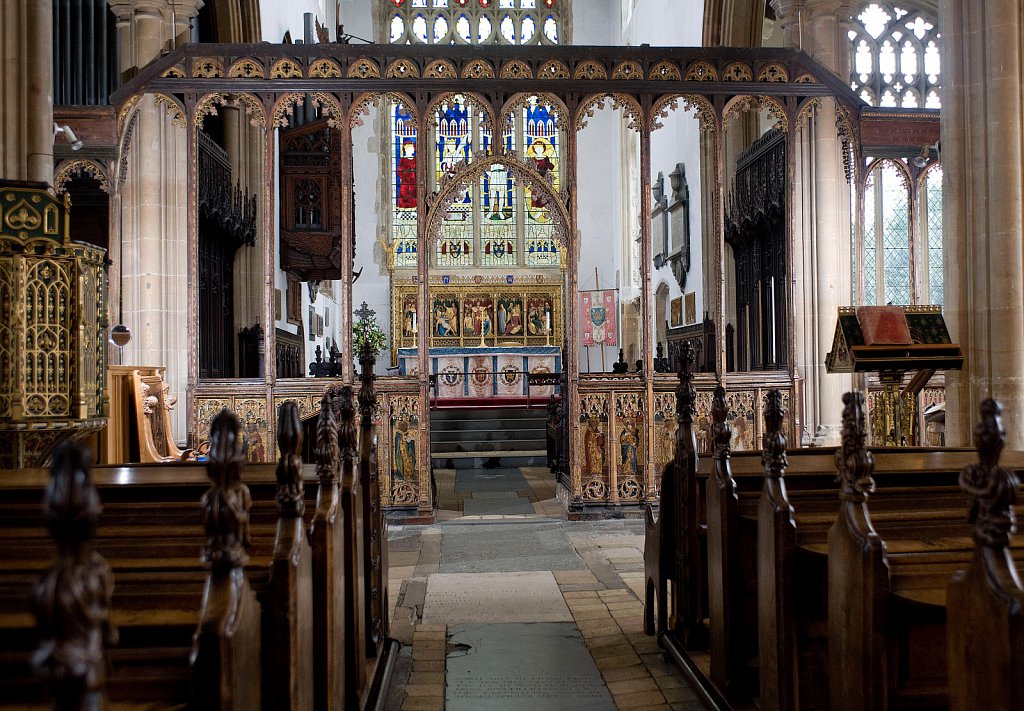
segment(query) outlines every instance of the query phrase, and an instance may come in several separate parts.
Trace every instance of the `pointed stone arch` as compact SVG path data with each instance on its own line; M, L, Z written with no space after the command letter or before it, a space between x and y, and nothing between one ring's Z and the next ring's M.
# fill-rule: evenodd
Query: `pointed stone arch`
M466 164L458 171L442 179L438 191L429 204L427 219L427 252L431 251L440 237L441 225L444 216L460 191L477 180L494 165L502 165L518 180L531 190L532 194L539 194L544 196L555 227L555 236L563 250L568 250L571 243L572 225L566 203L566 196L555 190L549 181L532 167L512 156L501 155Z

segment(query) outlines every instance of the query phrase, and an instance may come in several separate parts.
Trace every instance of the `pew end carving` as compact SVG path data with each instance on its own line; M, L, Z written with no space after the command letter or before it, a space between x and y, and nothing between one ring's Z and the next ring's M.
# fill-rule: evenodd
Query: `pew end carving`
M303 432L295 402L284 402L278 413L277 439L280 456L276 471L276 501L278 514L275 539L264 606L264 658L265 668L276 673L264 675L264 697L269 708L296 711L312 710L313 696L313 632L312 553L306 535L303 517L305 503L301 456Z
M99 496L89 477L87 450L77 443L65 443L55 452L49 485L44 496L43 507L47 528L57 547L57 559L35 585L32 598L40 642L30 663L52 694L56 711L101 710L105 704L105 684L108 672L107 647L117 643L117 633L110 619L110 609L114 583L110 566L93 546L101 506Z
M248 559L250 545L249 510L252 503L248 487L240 480L246 460L239 437L239 420L225 409L211 422L210 451L207 470L212 485L202 498L206 538L200 558L209 571L203 594L203 602L191 656L193 708L214 711L259 711L261 702L261 618L260 607L245 575L244 566Z
M1000 404L988 398L981 405L981 418L973 432L980 462L964 468L959 482L971 499L970 519L973 524L974 554L968 569L953 576L947 591L947 644L951 711L987 708L1024 708L1024 587L1009 548L1015 524L1013 507L1020 484L1016 474L999 463L1005 440Z

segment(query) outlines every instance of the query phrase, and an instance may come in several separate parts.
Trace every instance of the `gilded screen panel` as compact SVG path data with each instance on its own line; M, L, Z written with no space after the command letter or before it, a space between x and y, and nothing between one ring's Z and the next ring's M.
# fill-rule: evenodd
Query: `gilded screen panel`
M587 394L580 397L580 426L577 432L578 446L576 451L580 453L580 463L582 498L586 501L606 500L608 493L608 480L609 462L606 456L608 439L609 410L608 395L602 394Z
M643 495L645 476L646 446L646 434L643 401L643 395L639 393L618 393L615 397L616 451L612 453L616 456L617 490L620 500L639 500Z

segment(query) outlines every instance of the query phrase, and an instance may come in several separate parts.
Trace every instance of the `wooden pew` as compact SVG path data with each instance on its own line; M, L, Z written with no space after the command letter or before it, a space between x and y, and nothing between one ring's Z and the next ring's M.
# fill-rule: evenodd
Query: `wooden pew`
M759 708L828 708L828 530L837 519L834 449L785 451L781 406L773 408L771 395L766 410L765 452L729 455L720 403L713 407L716 455L698 469L698 479L706 476L706 498L711 639L708 676L716 689L741 702L758 697ZM963 538L962 512L966 500L956 484L958 472L974 457L968 450L877 450L875 454L883 486L875 499L877 524L904 552L896 551L903 573L896 579L905 596L919 597L965 562L966 552L960 547L934 553L918 551L923 530L929 550L949 536ZM658 558L667 559L661 538L645 557L649 600L656 594ZM908 609L901 631L903 644L917 643L905 635L920 628ZM649 630L657 607L648 601L645 622ZM666 522L666 506L673 498L663 492L661 525ZM1010 454L1014 466L1024 466L1021 453ZM649 516L648 545L656 522ZM928 668L930 661L917 661L915 669Z
M264 676L263 695L268 708L292 711L305 711L313 708L313 610L312 551L306 536L306 528L303 518L305 503L301 458L303 430L295 403L286 401L279 409L277 430L280 459L276 469L278 518L264 607L264 629L268 637L263 656L264 669L277 671Z
M703 682L698 671L689 658L686 650L707 649L708 630L704 620L705 612L706 571L700 531L703 507L698 494L697 470L698 462L696 440L693 429L696 395L691 368L695 359L691 344L684 342L681 368L676 393L678 422L675 457L663 472L659 512L656 519L651 505L645 510L645 600L644 627L648 634L657 634L659 642L683 673L696 683L705 701L716 707L725 703L719 692Z
M103 520L113 521L101 542L118 556L112 559L119 583L114 595L114 620L122 622L122 640L135 648L114 650L113 699L141 703L160 699L172 705L189 701L188 659L202 601L204 575L195 554L203 544L196 503L202 490L197 466L179 465L98 470L110 502ZM262 608L263 702L269 708L310 708L312 703L312 604L303 600L313 598L312 551L304 540L303 487L301 476L299 425L293 408L282 408L280 426L282 459L274 479L268 466L256 466L254 506L249 510L249 526L256 543L247 571ZM0 556L0 601L17 598L22 585L38 574L42 557L38 543L37 472L9 473L1 485L17 495L0 497L0 520L5 546ZM377 623L382 633L372 645L357 629L356 618L372 619L368 609L348 615L349 629L343 624L337 653L325 656L343 676L348 663L351 678L368 680L354 689L342 689L352 708L379 708L399 644L386 637L386 620ZM353 513L346 538L350 552L347 565L343 547L323 571L338 589L354 591L373 579L387 580L384 517L368 528L380 548L375 563L360 554L366 547L360 536L366 517L359 517L356 496L380 512L379 501L360 489L354 474L367 471L372 441L372 427L358 458L350 453L347 488ZM23 612L0 616L0 626L19 628L22 642L32 636ZM373 648L373 663L354 669L351 661ZM377 583L378 606L386 616L386 587ZM259 700L261 686L248 675ZM350 432L346 448L353 453L355 445ZM237 566L228 573L228 579L238 580ZM213 620L208 598L205 619Z
M879 524L876 529L874 466L872 455L864 448L864 407L861 393L844 395L843 450L837 458L842 483L840 515L828 534L829 635L831 708L838 709L949 708L950 692L947 665L965 662L947 658L947 642L956 650L966 637L946 640L947 585L951 575L967 567L976 553L964 515L966 501L958 507L961 521L951 522L938 515L916 522L916 531ZM985 609L984 597L971 598L969 587L953 583L956 598L967 611ZM1004 544L998 570L1010 575L1017 568ZM967 467L959 481L969 484L975 474L986 470L984 464ZM994 652L997 666L1015 657L1009 647ZM980 429L999 431L993 403L989 403L989 422ZM1024 646L1024 637L1014 637L1013 627L1001 630L1003 639ZM998 486L1005 487L1004 499L1016 492L1006 476ZM992 690L998 696L1012 691L1006 681ZM982 452L983 461L994 462L993 450ZM953 697L967 698L963 689L953 689ZM1009 524L998 538L1010 541ZM972 708L1002 708L981 704ZM961 622L960 631L970 626L969 622ZM982 682L992 683L998 673Z
M106 646L116 643L117 634L109 619L113 577L109 566L92 545L101 506L97 493L89 480L87 460L82 449L72 444L65 444L55 453L52 479L46 491L43 505L49 530L57 547L57 559L35 585L32 600L40 642L31 659L32 666L48 687L58 711L77 709L100 709L106 704L105 687L107 668Z
M951 711L966 711L980 708L999 709L1024 709L1024 592L1018 568L1009 554L1010 535L1014 524L1013 505L1020 485L1016 474L998 465L1006 436L1000 418L1001 408L994 400L985 400L981 406L981 420L973 432L980 462L964 469L960 483L972 498L973 537L976 546L969 568L954 575L948 586L948 667Z

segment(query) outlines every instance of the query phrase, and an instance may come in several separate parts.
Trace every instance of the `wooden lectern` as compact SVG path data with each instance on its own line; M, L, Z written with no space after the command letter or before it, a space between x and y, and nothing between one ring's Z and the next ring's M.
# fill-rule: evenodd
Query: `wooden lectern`
M917 396L937 370L961 369L964 359L960 346L951 341L939 306L840 307L831 351L826 356L826 368L829 373L876 372L884 391L871 414L871 441L877 446L911 446L919 444L916 425ZM916 371L909 383L903 386L905 373Z

